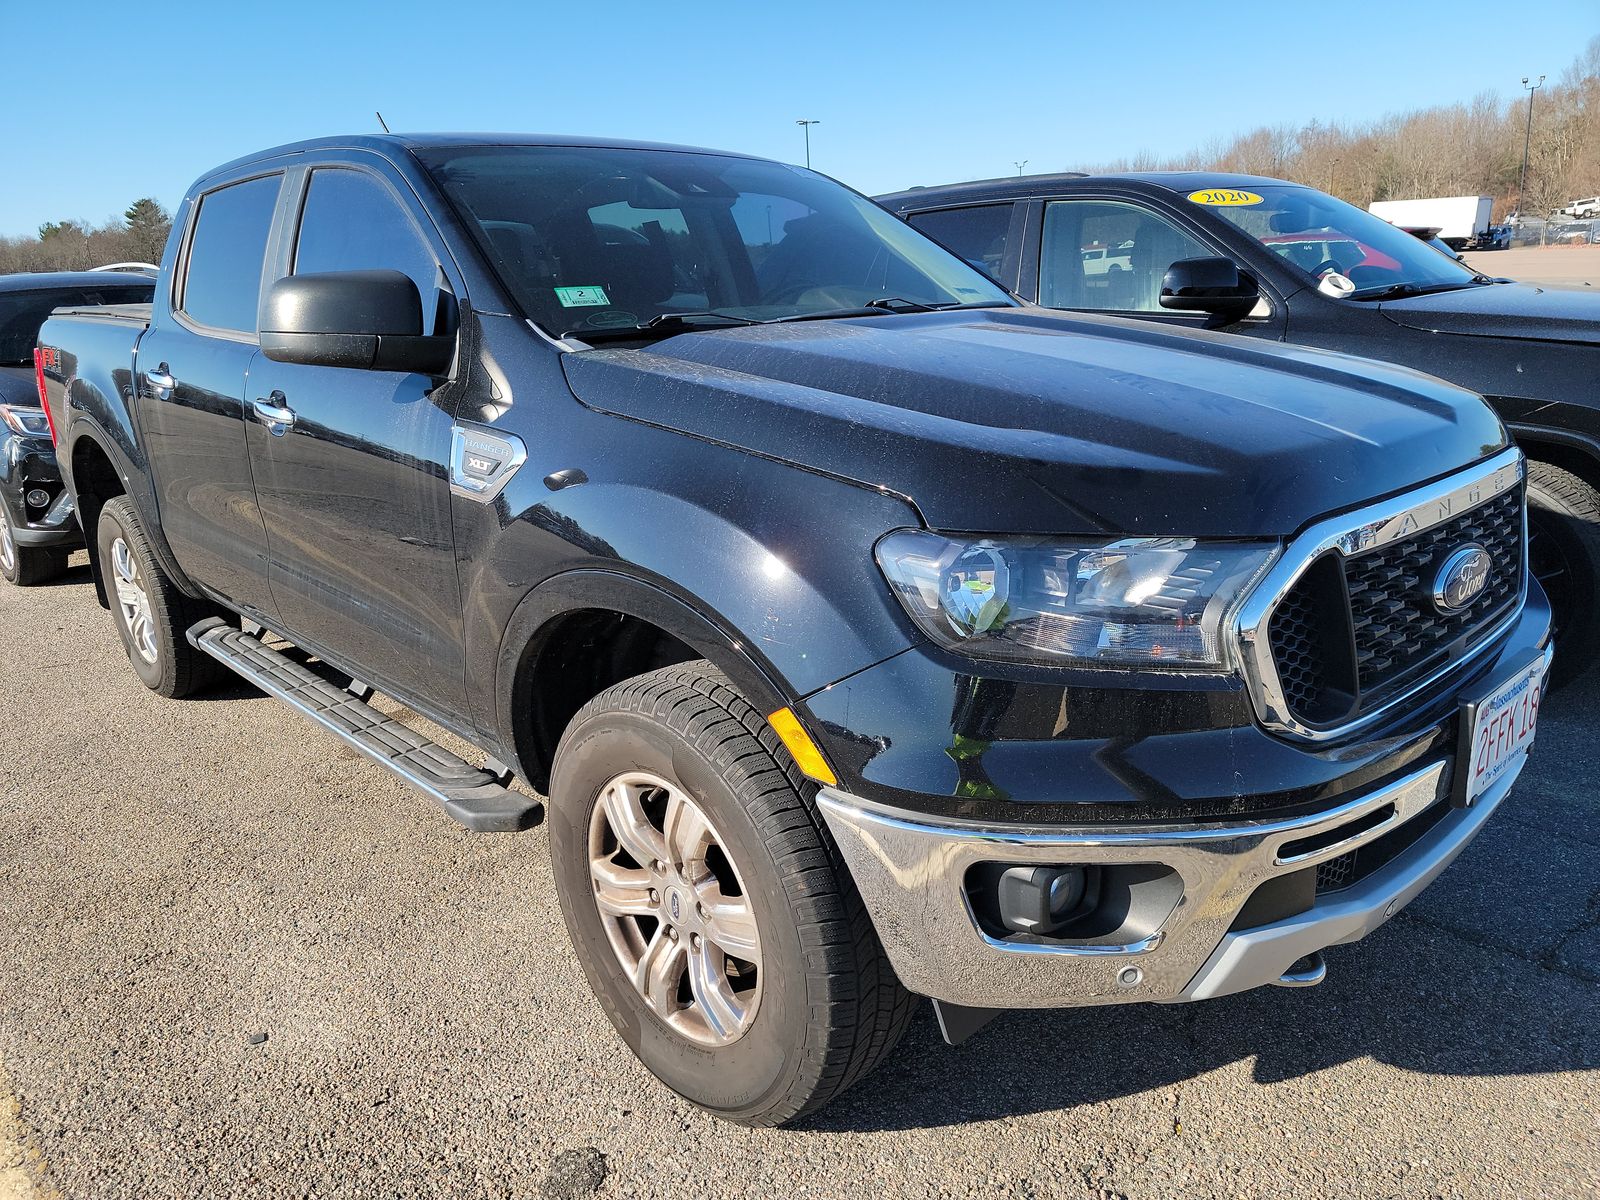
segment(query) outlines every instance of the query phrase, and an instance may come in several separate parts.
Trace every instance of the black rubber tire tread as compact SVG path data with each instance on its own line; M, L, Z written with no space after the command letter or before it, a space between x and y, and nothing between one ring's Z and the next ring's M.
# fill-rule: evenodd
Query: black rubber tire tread
M1568 624L1556 648L1553 682L1556 687L1564 686L1591 668L1600 652L1600 596L1600 489L1576 474L1546 462L1530 459L1527 465L1528 507L1562 518L1571 553L1587 561L1587 581L1580 584L1574 614L1568 614ZM1584 573L1584 561L1573 562L1574 569Z
M6 578L15 585L22 587L35 586L56 579L67 570L70 552L66 550L16 547L14 572Z
M916 998L900 985L847 868L814 803L817 785L805 777L769 724L720 670L701 659L670 666L621 682L592 699L571 722L609 711L629 711L665 724L689 740L720 772L753 818L785 880L792 912L799 896L819 917L797 923L805 950L809 1019L804 1073L785 1099L758 1115L734 1118L746 1124L768 1127L789 1124L818 1110L879 1065L898 1044L913 1014Z
M97 535L103 542L108 521L121 529L136 560L158 625L158 678L151 680L136 662L132 665L143 683L158 694L168 698L183 698L212 689L230 674L224 666L210 656L188 644L185 634L192 625L211 616L226 615L215 605L189 597L179 590L163 569L151 547L138 512L130 498L121 495L107 502L101 510ZM127 648L128 644L112 578L111 556L102 544L99 558L105 590L112 603L112 617ZM136 657L129 646L130 663Z

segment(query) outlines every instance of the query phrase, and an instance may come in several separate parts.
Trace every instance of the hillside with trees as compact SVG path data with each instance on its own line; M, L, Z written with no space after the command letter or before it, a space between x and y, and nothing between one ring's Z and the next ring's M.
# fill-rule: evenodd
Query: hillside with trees
M1249 173L1292 179L1335 194L1363 208L1377 200L1459 195L1493 195L1496 220L1517 209L1528 101L1525 94L1508 102L1486 93L1468 102L1392 115L1367 124L1310 123L1302 127L1264 126L1171 159L1146 154L1085 169L1101 171L1197 169ZM1579 198L1600 195L1600 37L1595 37L1560 77L1552 76L1535 94L1529 143L1526 214L1543 217Z
M0 274L26 272L87 269L109 263L130 261L159 262L171 225L171 217L156 200L146 197L135 201L121 217L96 226L80 220L65 220L43 224L34 238L0 238Z

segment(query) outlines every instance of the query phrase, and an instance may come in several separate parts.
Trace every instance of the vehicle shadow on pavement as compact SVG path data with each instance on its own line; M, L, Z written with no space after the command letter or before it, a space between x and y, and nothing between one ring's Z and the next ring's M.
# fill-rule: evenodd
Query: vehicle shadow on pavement
M1600 1069L1600 754L1589 747L1600 706L1599 673L1547 701L1540 745L1507 804L1439 881L1400 915L1361 943L1329 949L1327 983L1309 990L1268 988L1195 1004L1019 1011L1003 1015L961 1048L943 1044L929 1005L923 1005L899 1050L863 1087L855 1088L807 1124L829 1131L874 1131L936 1127L1019 1114L1067 1110L1183 1083L1246 1062L1257 1084L1275 1084L1366 1057L1399 1069L1432 1075L1497 1076Z

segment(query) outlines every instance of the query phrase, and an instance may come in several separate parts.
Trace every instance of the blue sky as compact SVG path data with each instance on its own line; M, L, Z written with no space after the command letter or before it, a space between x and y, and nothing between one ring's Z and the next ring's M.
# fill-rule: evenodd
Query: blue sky
M0 177L0 234L31 233L41 221L70 217L100 222L147 193L171 207L199 173L243 153L303 137L375 129L374 108L397 130L506 130L607 135L710 146L798 161L804 150L796 118L813 118L813 166L868 192L1009 173L1019 159L1034 173L1149 151L1172 154L1264 123L1359 120L1489 92L1514 97L1524 74L1559 76L1600 25L1600 0L1544 0L1532 10L1477 0L1302 5L1236 0L1230 4L1037 2L1027 0L813 3L636 3L340 2L110 4L82 0L55 8L56 19L28 19L5 62L7 163Z

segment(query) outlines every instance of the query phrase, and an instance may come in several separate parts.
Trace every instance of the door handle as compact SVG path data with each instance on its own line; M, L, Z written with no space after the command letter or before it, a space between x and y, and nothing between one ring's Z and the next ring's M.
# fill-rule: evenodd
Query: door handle
M286 405L286 398L282 392L275 390L267 398L259 398L253 401L253 408L256 415L268 428L273 436L283 436L296 422L296 413Z
M166 362L161 362L156 369L145 372L145 381L157 399L167 400L176 386L176 380L170 372L170 368Z

